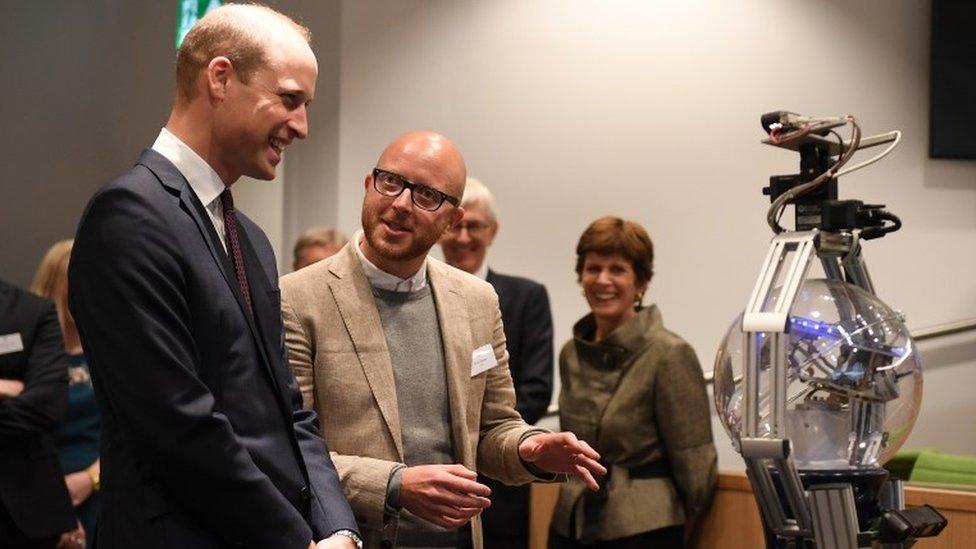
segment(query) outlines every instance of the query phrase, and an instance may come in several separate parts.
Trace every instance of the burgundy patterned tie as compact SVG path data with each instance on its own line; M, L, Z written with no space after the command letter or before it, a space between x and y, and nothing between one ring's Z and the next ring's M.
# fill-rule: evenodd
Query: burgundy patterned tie
M227 244L233 263L236 277L242 294L247 305L248 314L253 317L253 307L246 274L244 259L241 250L238 236L236 218L233 201L230 188L225 188L220 197L223 210L223 217Z

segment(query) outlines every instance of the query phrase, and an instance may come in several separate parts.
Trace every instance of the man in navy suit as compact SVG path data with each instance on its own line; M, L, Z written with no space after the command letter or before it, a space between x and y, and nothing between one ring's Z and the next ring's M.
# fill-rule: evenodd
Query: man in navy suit
M86 352L102 417L102 510L95 543L101 548L294 548L355 547L359 541L356 524L312 412L303 410L298 389L285 357L275 256L263 231L234 209L229 187L243 175L270 181L286 145L307 135L306 109L314 94L317 65L304 28L268 7L230 4L207 14L187 35L177 55L177 92L170 118L153 145L128 172L102 188L89 203L78 231L69 271L70 303Z
M527 423L534 424L544 415L551 399L552 391L553 359L552 322L548 296L544 286L529 279L500 274L488 268L485 258L499 228L492 194L480 181L468 177L462 202L465 213L462 221L448 230L440 241L446 262L453 266L486 279L498 294L507 348L510 356L509 366L516 392L516 409ZM483 476L479 480L490 487L492 505L482 513L485 549L524 549L528 547L529 486L510 487Z
M76 521L58 460L55 438L67 406L68 364L63 345L60 326L54 305L48 301L0 281L0 548L53 548L62 533L75 529Z

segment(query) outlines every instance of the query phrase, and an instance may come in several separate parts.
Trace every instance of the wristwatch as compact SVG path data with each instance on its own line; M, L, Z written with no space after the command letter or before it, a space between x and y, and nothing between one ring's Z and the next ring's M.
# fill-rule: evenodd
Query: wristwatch
M337 531L332 534L346 537L351 539L355 544L358 549L363 549L363 542L357 533L351 530L346 529L342 529Z
M100 491L100 475L98 471L93 464L85 470L92 483L93 491Z

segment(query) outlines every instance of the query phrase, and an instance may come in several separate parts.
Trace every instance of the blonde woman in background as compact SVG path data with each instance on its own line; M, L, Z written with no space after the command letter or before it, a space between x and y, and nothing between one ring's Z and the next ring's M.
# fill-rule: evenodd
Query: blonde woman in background
M80 525L78 530L63 535L58 547L66 548L81 547L92 546L92 538L99 507L99 485L100 471L99 448L100 418L92 385L77 328L68 308L67 274L73 240L63 240L54 244L43 257L31 285L32 292L49 299L55 303L62 330L65 348L69 358L69 377L68 408L57 439L59 456L67 487Z

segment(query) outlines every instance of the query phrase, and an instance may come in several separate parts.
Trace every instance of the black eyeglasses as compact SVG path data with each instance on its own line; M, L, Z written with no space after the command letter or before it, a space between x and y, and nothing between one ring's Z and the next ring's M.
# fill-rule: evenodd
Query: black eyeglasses
M372 172L374 189L382 195L390 197L397 197L406 189L411 189L411 201L419 208L429 211L437 211L445 200L456 207L460 204L460 199L442 192L427 185L410 182L398 174L375 167Z

